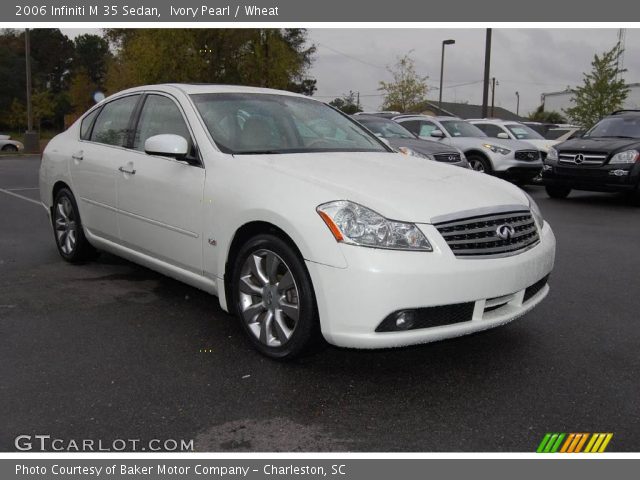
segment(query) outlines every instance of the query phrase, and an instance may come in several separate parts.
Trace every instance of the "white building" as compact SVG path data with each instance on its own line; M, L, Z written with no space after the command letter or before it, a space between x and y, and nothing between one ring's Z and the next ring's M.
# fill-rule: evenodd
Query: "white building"
M570 101L573 96L573 91L569 89L561 92L542 93L542 101L545 111L556 111L560 113L573 105ZM627 84L630 88L628 96L624 104L623 108L628 109L640 109L640 83Z

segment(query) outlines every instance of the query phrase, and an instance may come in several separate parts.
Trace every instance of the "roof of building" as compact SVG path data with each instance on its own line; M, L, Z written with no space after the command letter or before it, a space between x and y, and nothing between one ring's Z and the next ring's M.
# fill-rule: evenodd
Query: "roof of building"
M439 107L437 102L426 101L423 106L423 111L432 112L434 116L453 116L465 119L474 118L482 118L482 105L477 105L464 103L442 102ZM488 107L489 115L493 118L515 121L522 121L526 119L502 107L495 106L493 109L493 115L491 115L491 106Z

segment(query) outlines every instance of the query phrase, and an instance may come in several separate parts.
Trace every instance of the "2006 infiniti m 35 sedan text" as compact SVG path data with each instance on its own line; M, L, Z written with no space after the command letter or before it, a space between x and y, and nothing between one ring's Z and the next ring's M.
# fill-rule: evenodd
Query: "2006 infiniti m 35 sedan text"
M222 309L237 314L251 342L260 352L275 358L293 358L320 337L337 346L364 348L404 346L457 336L504 324L528 312L548 294L547 280L555 259L555 237L533 200L517 187L501 180L464 169L395 153L382 141L348 117L318 101L292 93L257 88L205 85L157 85L129 89L105 99L46 146L40 172L41 199L50 216L59 254L69 262L87 261L97 249L109 251L218 296Z

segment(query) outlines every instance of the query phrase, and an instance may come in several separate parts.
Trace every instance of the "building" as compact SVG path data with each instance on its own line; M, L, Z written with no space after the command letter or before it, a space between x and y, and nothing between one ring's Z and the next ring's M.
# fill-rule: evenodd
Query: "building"
M420 109L422 113L435 116L455 116L464 119L476 119L483 118L482 111L482 105L477 105L462 103L442 102L440 105L436 102L427 101L422 104ZM518 121L525 121L527 120L502 107L495 106L493 110L493 116L491 110L490 104L488 110L488 117L505 120Z
M555 111L561 113L566 109L572 106L571 99L573 97L574 91L570 89L564 91L545 93L542 94L542 101L545 111ZM640 109L640 83L633 83L628 85L630 89L629 94L623 106L626 109Z

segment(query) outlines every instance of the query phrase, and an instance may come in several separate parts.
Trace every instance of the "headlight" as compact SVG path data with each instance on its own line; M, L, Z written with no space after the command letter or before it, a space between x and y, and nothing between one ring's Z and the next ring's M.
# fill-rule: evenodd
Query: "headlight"
M484 147L490 150L495 153L499 153L503 155L506 155L510 153L510 150L507 149L496 145L490 144L483 144L483 148Z
M543 218L542 213L539 207L532 197L525 192L523 192L527 197L529 202L529 206L532 216L537 227L540 232L543 228L544 222Z
M612 164L628 164L635 163L640 155L637 150L628 150L616 154L612 157L609 163Z
M407 147L399 147L398 150L401 153L410 156L432 160L434 160L435 159L431 156L426 154L423 154L412 149Z
M546 159L549 160L557 161L558 159L558 153L556 149L552 147L548 150L548 153Z
M316 210L326 224L337 241L349 244L376 248L419 251L433 251L432 247L424 235L415 224L390 220L367 208L349 201L335 201L319 205Z

